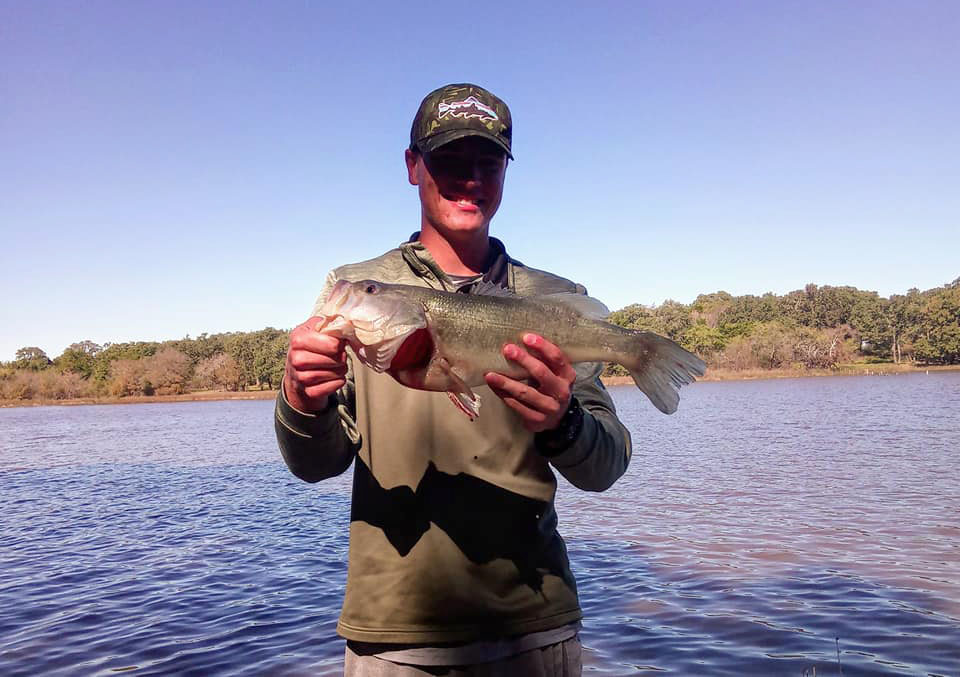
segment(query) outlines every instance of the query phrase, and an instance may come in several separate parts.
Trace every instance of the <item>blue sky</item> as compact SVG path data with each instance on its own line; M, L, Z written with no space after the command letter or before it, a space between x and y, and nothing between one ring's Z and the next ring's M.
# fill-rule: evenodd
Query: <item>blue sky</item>
M475 8L430 3L236 2L0 2L0 360L12 359L17 347L39 345L53 358L74 341L160 340L204 333L292 326L305 319L329 268L379 254L405 239L420 223L416 192L406 181L402 155L415 109L426 92L444 83L470 81L486 86L508 102L515 120L514 162L508 170L504 201L491 229L518 259L582 282L613 309L632 303L691 302L700 292L783 293L812 282L894 293L940 286L960 276L960 40L960 4L953 2L704 2L479 3Z

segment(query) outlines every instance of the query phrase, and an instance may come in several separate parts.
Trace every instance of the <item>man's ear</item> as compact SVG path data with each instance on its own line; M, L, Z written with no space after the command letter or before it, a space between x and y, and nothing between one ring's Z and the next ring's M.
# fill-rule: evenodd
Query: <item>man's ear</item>
M408 148L405 151L405 161L408 172L408 180L411 185L418 185L417 168L417 163L421 155Z

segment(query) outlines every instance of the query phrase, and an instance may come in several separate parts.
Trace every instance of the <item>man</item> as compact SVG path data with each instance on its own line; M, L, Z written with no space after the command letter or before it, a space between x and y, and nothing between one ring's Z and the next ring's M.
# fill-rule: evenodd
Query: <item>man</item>
M560 349L534 332L523 336L522 345L505 344L502 354L525 368L531 378L522 381L487 373L481 416L473 423L453 408L445 394L407 389L387 375L351 363L342 341L316 332L316 316L293 330L283 384L276 408L276 431L283 456L292 473L310 483L339 474L354 463L348 578L338 633L348 640L345 669L347 675L580 675L579 603L564 544L556 529L554 468L582 490L605 490L625 471L631 452L630 439L599 379L600 364L572 365ZM328 277L317 307L337 280L371 279L473 293L481 279L522 295L562 292L586 293L582 287L553 274L530 268L509 257L500 241L489 236L489 225L499 206L511 148L512 124L507 104L478 85L460 84L444 86L425 97L416 115L405 157L409 183L418 187L421 206L420 230L408 241L375 259L337 268Z

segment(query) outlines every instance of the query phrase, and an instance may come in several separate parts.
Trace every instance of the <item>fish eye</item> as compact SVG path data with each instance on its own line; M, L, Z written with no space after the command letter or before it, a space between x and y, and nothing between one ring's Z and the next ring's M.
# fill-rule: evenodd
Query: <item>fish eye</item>
M377 293L379 289L377 285L373 284L368 284L365 289L365 292L369 294L375 294Z

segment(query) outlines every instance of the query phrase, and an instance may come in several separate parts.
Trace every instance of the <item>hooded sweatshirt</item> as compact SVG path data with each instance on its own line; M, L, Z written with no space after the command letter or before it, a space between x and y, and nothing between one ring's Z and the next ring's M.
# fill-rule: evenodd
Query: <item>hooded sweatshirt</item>
M347 383L323 411L314 414L296 411L280 392L275 411L277 437L284 460L295 475L311 483L343 473L353 463L348 577L338 633L349 640L391 644L437 644L501 638L557 628L581 619L576 587L554 509L557 471L581 490L603 491L624 473L631 455L630 435L617 418L612 401L599 379L600 363L578 363L573 391L584 412L582 431L569 447L551 457L538 448L535 435L524 428L519 418L486 385L475 389L484 403L480 417L472 422L453 407L445 393L413 390L348 359ZM413 239L372 260L340 267L329 273L314 315L336 281L369 279L449 290L456 288L421 243ZM502 244L491 237L491 258L484 279L524 296L564 292L586 294L585 288L556 275L524 266L507 255ZM464 285L458 290L470 294L474 285Z

